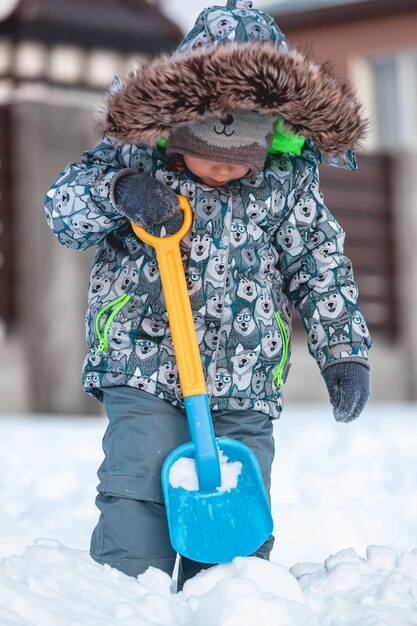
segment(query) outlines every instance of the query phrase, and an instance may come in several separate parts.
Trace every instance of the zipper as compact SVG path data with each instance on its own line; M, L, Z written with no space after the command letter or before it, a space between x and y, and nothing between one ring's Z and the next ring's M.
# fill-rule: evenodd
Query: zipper
M99 345L95 353L96 358L101 352L107 352L109 348L108 343L108 336L110 327L115 317L124 306L130 300L131 296L127 294L123 294L123 295L115 299L103 307L96 316L95 323L96 334L99 340ZM104 326L103 333L101 332L100 325L100 321L105 312L114 307L114 309L110 314Z
M221 339L221 332L224 313L224 306L222 308L219 325L219 336L216 345L212 361L213 365L211 380L207 377L206 385L207 387L207 393L209 400L210 405L214 391L214 381L216 370L219 346ZM233 196L231 193L228 202L228 212L226 216L228 220L226 223L226 228L228 228L228 237L227 256L225 260L226 269L228 268L230 253L230 241L231 223L233 215ZM223 306L225 299L227 276L227 269L226 272L223 288L222 298Z
M279 364L274 374L273 379L278 389L282 386L283 380L283 373L286 362L287 361L289 344L288 335L279 311L275 311L275 316L277 320L280 330L283 343L283 351L281 359Z

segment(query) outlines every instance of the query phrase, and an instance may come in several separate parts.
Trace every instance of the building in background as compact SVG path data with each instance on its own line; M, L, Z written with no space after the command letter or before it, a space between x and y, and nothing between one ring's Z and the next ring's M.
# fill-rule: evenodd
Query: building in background
M95 121L104 89L110 84L115 74L124 75L127 68L135 59L175 48L183 36L180 30L158 10L157 3L139 0L1 0L0 5L0 410L69 413L98 412L98 405L82 391L80 370L85 351L83 327L88 277L93 251L77 253L60 246L47 227L43 215L43 198L52 181L69 162L80 160L82 152L96 143L99 137L95 130Z
M357 0L353 2L338 2L330 0L285 0L277 5L277 11L271 11L291 42L295 42L302 47L310 47L318 59L330 59L340 73L354 80L373 122L367 148L378 150L386 148L392 149L417 147L417 0Z

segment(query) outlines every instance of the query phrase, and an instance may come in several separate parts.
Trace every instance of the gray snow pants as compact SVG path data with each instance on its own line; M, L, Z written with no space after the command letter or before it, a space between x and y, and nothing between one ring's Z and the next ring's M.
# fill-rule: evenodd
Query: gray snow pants
M100 563L106 563L135 578L151 565L172 575L177 557L170 542L160 477L162 465L169 452L190 439L185 413L162 399L137 389L126 386L103 388L105 406L109 421L103 440L105 458L98 471L99 483L96 504L101 512L98 523L92 534L90 552L93 559ZM266 415L255 410L238 410L234 411L213 411L212 416L216 436L228 436L243 442L252 449L259 462L266 491L269 498L271 467L274 455L274 444L271 419ZM200 571L212 566L180 557L178 576L178 590L182 589L184 582ZM274 540L272 535L253 555L269 560Z

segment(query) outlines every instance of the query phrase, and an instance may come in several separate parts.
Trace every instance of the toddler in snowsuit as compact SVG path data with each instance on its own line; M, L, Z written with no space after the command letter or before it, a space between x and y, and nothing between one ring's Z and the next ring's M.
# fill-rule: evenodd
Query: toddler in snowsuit
M169 451L189 439L175 359L154 249L136 238L129 221L138 223L160 237L178 230L182 220L177 194L187 196L193 208L193 226L181 246L216 435L233 437L247 444L258 458L268 495L274 448L271 419L279 417L282 407L281 387L290 365L291 308L296 306L308 335L309 350L321 369L337 421L349 422L360 414L370 395L367 351L372 342L356 300L358 294L349 259L343 254L344 232L325 205L319 188L318 163L356 169L353 149L365 130L358 103L348 85L305 55L289 46L274 20L245 0L229 0L226 8L217 6L204 10L173 56L161 55L136 70L125 82L115 81L108 93L103 123L104 141L59 175L46 196L46 219L61 243L75 249L98 246L90 281L86 333L88 352L82 373L85 391L104 402L109 422L103 441L105 458L100 468L97 504L101 514L91 540L91 557L135 577L152 565L172 574L176 556L170 544L160 481L161 466ZM180 558L178 586L207 565ZM272 537L254 554L268 559L273 543Z

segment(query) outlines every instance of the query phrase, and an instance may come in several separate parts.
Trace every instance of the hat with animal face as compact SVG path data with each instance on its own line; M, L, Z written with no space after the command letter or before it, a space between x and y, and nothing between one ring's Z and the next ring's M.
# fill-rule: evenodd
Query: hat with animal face
M251 131L253 111L260 123L259 133L249 160L250 167L260 164L260 145L266 156L263 116L267 125L273 117L281 120L284 126L310 140L317 148L317 154L335 163L346 150L354 147L366 131L366 123L362 117L360 104L348 83L336 77L327 64L319 64L307 54L287 45L285 38L273 18L262 11L255 10L250 0L228 0L227 6L212 6L202 11L193 27L173 55L162 54L141 63L124 82L109 91L102 130L118 144L133 143L155 146L164 138L172 150L186 147L185 138L191 132L194 147L198 136L206 145L200 144L205 155L215 144L223 158L231 160L227 150L234 150L232 159L236 162L237 148L245 145L243 136L238 147L231 140L226 147L223 136L214 137L213 118L226 119L229 114L239 121L239 129ZM235 133L233 141L237 140L240 132Z
M274 130L275 116L261 115L254 111L234 111L226 115L206 117L203 121L178 126L174 128L167 142L167 154L171 156L188 155L211 161L237 164L247 167L249 171L247 176L254 177L263 168L266 156L272 140Z

